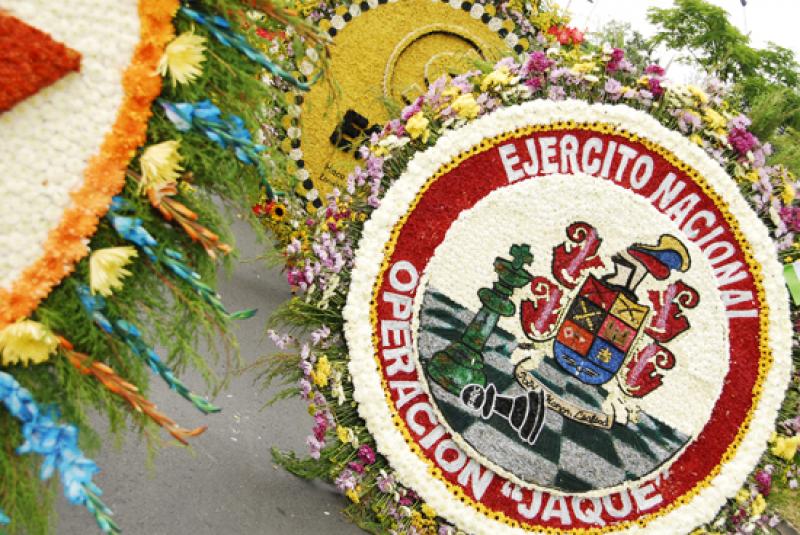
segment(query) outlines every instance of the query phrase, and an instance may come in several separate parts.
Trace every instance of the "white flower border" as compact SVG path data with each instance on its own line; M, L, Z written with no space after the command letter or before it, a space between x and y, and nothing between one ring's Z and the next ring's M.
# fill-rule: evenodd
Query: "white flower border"
M435 146L415 155L402 175L387 192L380 206L366 223L356 255L351 284L343 312L345 335L350 354L349 367L354 386L354 398L380 453L387 458L402 483L415 491L440 515L468 533L494 535L528 533L524 530L489 518L452 495L444 483L429 474L428 465L407 446L403 436L393 423L392 414L386 402L380 374L374 359L376 349L372 342L370 306L374 286L384 258L384 248L396 223L408 210L420 189L435 172L460 154L478 145L482 140L532 125L567 121L608 123L618 125L665 148L697 170L728 204L763 271L763 285L769 310L769 340L774 360L766 378L761 399L755 410L750 427L731 461L723 465L718 475L688 503L650 521L645 529L635 524L624 533L665 533L688 532L697 526L713 519L728 497L735 495L758 462L774 429L774 423L790 378L792 326L789 317L788 296L772 240L766 228L742 196L734 182L717 163L679 133L667 129L651 116L623 105L592 105L580 100L553 101L537 100L499 110L459 129L446 132Z

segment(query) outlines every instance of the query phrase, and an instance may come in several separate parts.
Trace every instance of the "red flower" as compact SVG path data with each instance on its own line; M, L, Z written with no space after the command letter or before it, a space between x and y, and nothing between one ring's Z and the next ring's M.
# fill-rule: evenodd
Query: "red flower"
M584 33L577 29L577 28L559 25L554 25L547 30L547 33L554 36L561 45L578 45L584 41Z

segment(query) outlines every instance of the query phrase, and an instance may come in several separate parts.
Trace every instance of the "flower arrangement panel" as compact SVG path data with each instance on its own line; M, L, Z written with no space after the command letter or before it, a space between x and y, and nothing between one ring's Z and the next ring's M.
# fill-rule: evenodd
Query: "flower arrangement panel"
M169 21L177 8L177 3L128 0L98 11L96 2L84 1L57 6L49 2L9 1L3 6L12 15L81 54L81 69L24 100L0 116L0 166L4 170L0 185L0 245L6 253L0 261L0 327L27 315L72 268L74 263L87 254L86 238L94 232L99 217L105 212L113 195L120 191L124 182L124 171L135 149L144 139L150 103L160 91L160 78L143 74L154 72L160 52L172 33L171 27L162 24ZM82 15L91 11L91 20Z
M711 519L726 500L736 494L766 448L791 370L788 299L769 233L718 164L680 134L664 128L652 117L624 106L592 105L577 101L536 101L505 108L443 135L434 146L414 157L363 228L343 315L356 403L379 449L401 480L442 517L469 533L578 532L582 530L686 532Z
M298 117L292 132L298 137L286 141L288 151L296 161L303 161L299 176L305 179L304 189L312 207L321 208L325 195L335 187L342 190L346 185L346 178L357 162L357 149L361 139L377 129L389 119L385 101L409 102L425 91L426 85L445 73L457 73L469 70L476 60L492 60L516 47L521 52L527 45L527 40L520 40L512 20L495 13L493 7L470 2L449 3L429 0L398 0L380 3L376 0L339 7L331 18L323 20L320 25L332 38L335 45L331 51L329 74L335 82L335 94L327 84L318 84L299 100Z

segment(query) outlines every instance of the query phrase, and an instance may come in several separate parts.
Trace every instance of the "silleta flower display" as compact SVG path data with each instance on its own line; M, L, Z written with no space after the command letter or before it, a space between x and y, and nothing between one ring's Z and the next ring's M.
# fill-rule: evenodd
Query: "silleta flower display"
M796 405L784 401L793 368L794 332L781 260L792 261L794 232L780 214L794 210L793 178L784 167L765 165L771 148L748 131L750 121L727 104L722 86L711 81L702 88L671 83L659 65L636 69L619 48L574 54L578 32L568 28L547 33L562 45L435 81L358 150L362 161L348 178L347 191L334 190L318 215L293 215L272 226L283 240L289 282L299 294L278 313L277 320L312 331L311 341L273 333L274 341L285 349L271 371L294 378L315 419L308 460L276 452L276 459L297 475L330 478L352 502L345 512L368 531L421 533L638 532L677 533L774 525L777 517L767 497L773 473L792 481L797 438L790 428ZM293 346L299 349L297 372L288 366ZM379 454L367 463L358 452L365 447Z
M791 330L781 272L765 228L739 196L733 181L700 149L643 113L619 106L592 106L576 101L540 101L503 109L441 137L435 146L412 160L363 229L344 313L355 399L380 452L387 456L398 477L441 515L469 533L512 533L549 528L559 532L595 528L616 531L633 525L682 533L712 519L727 497L736 494L765 448L789 375Z

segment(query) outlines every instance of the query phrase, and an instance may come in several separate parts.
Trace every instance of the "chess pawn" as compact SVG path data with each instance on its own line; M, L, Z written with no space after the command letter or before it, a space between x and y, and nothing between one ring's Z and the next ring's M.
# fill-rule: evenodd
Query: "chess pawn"
M534 445L544 425L544 416L546 407L544 390L540 389L535 391L531 390L526 394L514 397L498 395L495 385L490 383L487 387L476 384L467 385L462 391L460 396L463 403L472 410L480 413L483 419L488 420L495 414L507 420L523 441Z

